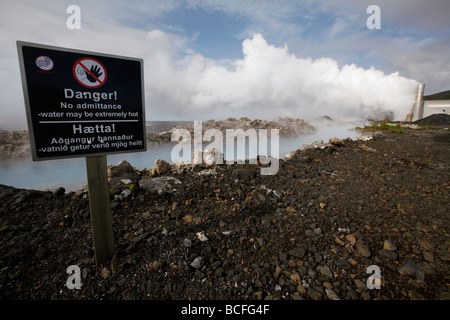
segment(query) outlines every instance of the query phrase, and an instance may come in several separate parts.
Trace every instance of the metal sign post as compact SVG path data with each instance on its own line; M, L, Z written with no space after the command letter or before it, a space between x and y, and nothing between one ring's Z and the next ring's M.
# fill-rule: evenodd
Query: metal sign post
M92 227L94 242L95 258L98 265L111 259L114 253L114 245L107 176L106 155L120 153L146 151L146 133L143 74L143 59L133 58L57 47L18 41L17 45L31 146L33 161L80 157L86 157L86 164Z

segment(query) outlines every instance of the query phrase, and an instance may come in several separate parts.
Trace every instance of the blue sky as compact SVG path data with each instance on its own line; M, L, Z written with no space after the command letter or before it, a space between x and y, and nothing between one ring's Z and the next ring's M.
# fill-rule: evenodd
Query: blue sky
M207 57L215 59L232 59L242 57L242 45L237 36L245 22L242 17L236 17L228 16L219 11L206 12L200 8L179 8L165 15L158 21L162 29L171 32L177 32L181 35L196 39L190 45L191 49Z
M450 22L448 15L450 4L449 0L399 0L395 1L349 0L336 1L328 0L283 1L265 0L212 0L80 1L66 0L20 1L7 0L2 2L0 17L0 95L0 127L19 128L26 126L21 83L15 41L20 40L71 48L144 58L145 65L146 100L149 120L166 119L198 120L231 116L245 116L265 118L284 116L307 118L325 115L362 118L391 112L399 119L408 111L418 83L425 83L426 95L450 89ZM81 9L81 30L68 30L66 8L74 3ZM365 10L374 3L381 8L381 30L369 30L365 24L370 15Z

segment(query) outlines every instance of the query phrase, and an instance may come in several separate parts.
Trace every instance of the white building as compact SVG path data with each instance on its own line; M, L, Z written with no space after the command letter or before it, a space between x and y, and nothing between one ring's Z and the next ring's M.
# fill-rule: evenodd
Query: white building
M450 91L443 92L427 96L424 96L424 84L420 84L417 89L416 94L416 101L414 105L410 114L409 114L407 119L411 121L415 121L429 116L433 114L440 114L438 113L450 114L450 99L448 99L450 96Z
M423 103L424 104L423 109L423 113L422 118L424 118L433 114L439 113L443 113L450 114L450 100L424 100Z

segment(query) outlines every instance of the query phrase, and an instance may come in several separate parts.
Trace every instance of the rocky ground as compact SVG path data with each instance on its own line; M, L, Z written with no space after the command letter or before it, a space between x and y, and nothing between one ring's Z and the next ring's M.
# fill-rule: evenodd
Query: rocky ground
M30 145L29 140L28 131L15 131L11 132L2 130L0 130L0 159L9 158L16 158L30 155L31 153Z
M376 132L372 139L356 141L335 139L325 144L313 144L290 155L288 161L281 160L278 174L271 176L262 176L258 165L175 166L159 161L151 171L136 171L125 163L109 169L111 189L111 206L116 250L112 261L96 267L89 215L89 202L86 190L67 193L62 188L52 192L22 190L0 185L0 299L255 299L326 299L355 300L378 299L450 299L449 276L450 244L449 228L450 134L446 127L421 129L405 128L403 134L388 131ZM77 265L81 271L81 289L66 288L67 267ZM372 288L377 282L367 282L369 276L377 277L369 266L378 266L381 276L381 289Z

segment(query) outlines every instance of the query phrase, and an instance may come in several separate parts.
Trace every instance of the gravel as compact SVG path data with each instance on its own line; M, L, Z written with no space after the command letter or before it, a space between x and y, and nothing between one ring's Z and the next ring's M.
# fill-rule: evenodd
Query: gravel
M450 126L450 115L442 113L438 114L433 114L424 118L415 121L412 123L418 125L433 126Z
M259 166L251 164L184 166L164 166L164 175L159 175L156 169L125 173L111 190L111 209L116 250L112 261L99 266L95 264L87 190L67 193L60 189L50 192L17 189L0 184L0 299L63 299L160 300L273 299L286 300L449 299L449 192L450 170L449 133L445 128L416 130L405 128L403 134L384 132L367 141L337 140L323 148L310 148L291 154L289 160L280 162L279 172L273 176L261 176ZM72 265L80 267L81 289L69 289L66 285L69 275L66 269ZM367 268L373 265L379 266L381 274L381 289L369 289Z

